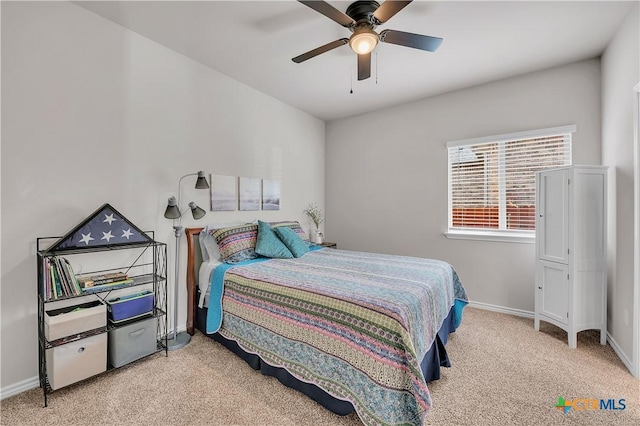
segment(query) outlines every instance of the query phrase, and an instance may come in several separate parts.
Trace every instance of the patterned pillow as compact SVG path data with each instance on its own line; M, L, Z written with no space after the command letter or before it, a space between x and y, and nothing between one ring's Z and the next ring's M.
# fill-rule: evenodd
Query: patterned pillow
M234 223L212 223L205 226L198 239L200 244L203 261L207 262L211 260L220 260L221 256L218 246L215 240L212 236L212 230L214 231L221 228L229 227L243 224L245 222L236 222Z
M258 230L257 241L255 249L256 254L267 257L272 258L290 259L294 257L292 253L274 231L268 223L262 221L258 221Z
M271 226L274 230L279 227L286 227L290 228L303 240L309 242L309 237L301 226L299 222L295 221L282 221L280 222L270 222Z
M246 260L253 259L257 257L255 250L257 240L258 228L257 224L246 224L217 229L209 231L217 242L221 255L223 262L234 264Z

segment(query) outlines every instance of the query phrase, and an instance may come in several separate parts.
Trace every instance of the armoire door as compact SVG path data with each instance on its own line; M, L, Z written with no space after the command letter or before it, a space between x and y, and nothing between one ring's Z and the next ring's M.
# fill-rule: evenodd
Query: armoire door
M537 275L539 280L537 285L539 309L538 310L541 314L564 324L568 324L569 290L569 283L568 266L562 264L547 262L539 262L538 265L539 270Z
M539 239L538 243L539 251L538 255L541 260L568 264L569 234L569 170L561 169L541 173L539 177L537 196L538 230L537 235Z

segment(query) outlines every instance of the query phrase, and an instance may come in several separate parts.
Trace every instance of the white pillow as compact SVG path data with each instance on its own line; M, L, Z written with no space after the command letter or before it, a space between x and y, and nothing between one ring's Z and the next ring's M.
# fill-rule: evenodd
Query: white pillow
M205 242L205 235L209 234L205 232L206 228L205 226L205 230L204 228L199 235L198 240L201 252L202 260L203 263L207 263L210 259L208 253Z

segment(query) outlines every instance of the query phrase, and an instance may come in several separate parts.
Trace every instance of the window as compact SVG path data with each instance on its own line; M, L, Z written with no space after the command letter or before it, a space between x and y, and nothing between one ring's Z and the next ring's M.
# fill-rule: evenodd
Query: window
M571 164L571 135L576 130L575 126L562 127L472 139L447 143L448 152L449 190L449 230L447 237L474 237L492 239L532 239L535 229L535 171Z

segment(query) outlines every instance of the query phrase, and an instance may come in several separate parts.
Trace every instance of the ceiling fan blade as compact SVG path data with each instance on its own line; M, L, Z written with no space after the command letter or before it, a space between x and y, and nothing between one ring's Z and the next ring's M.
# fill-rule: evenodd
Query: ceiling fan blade
M345 27L350 27L355 25L355 21L350 17L342 12L338 10L329 4L323 1L309 1L297 0L301 3L320 13L336 22L341 25Z
M387 0L374 12L373 16L376 20L375 24L379 25L387 21L391 18L410 3L412 2L412 0L404 1Z
M364 80L370 77L371 73L371 52L366 54L358 54L358 80Z
M329 51L346 44L350 41L346 37L338 40L331 42L322 46L300 55L296 57L292 58L292 61L296 63L300 63L321 54Z
M443 40L442 38L435 37L411 33L393 30L385 30L380 33L380 41L393 44L419 49L432 52L436 50L441 44Z

